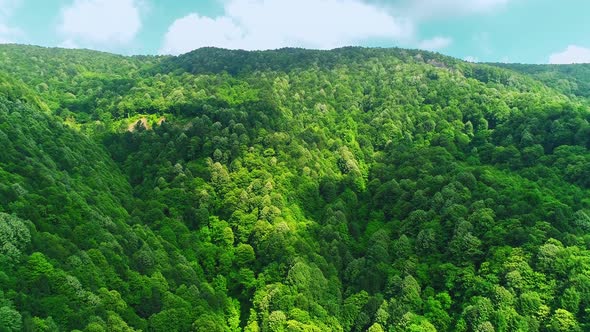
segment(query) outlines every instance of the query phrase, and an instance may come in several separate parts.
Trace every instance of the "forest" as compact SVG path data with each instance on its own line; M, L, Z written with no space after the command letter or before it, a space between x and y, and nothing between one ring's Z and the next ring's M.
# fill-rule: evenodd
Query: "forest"
M234 51L205 47L180 56L123 56L91 51L0 44L0 331L155 331L254 332L341 331L397 332L590 331L590 65L540 65L474 64L427 51L352 47L325 51L290 49L271 51Z

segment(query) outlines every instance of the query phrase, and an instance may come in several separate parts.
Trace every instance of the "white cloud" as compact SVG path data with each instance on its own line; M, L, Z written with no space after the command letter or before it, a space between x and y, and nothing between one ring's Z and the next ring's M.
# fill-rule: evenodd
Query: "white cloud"
M66 40L70 40L73 43L80 43L93 45L120 44L125 44L133 40L141 27L140 2L133 0L76 0L70 5L62 9L58 31Z
M304 0L294 1L272 0L229 0L225 3L223 16L212 18L193 13L176 20L168 29L160 52L168 54L180 54L200 47L209 46L237 49L272 49L290 46L324 49L339 47L373 39L399 41L407 40L413 36L413 24L408 20L398 18L386 13L382 8L356 0Z
M197 14L189 14L189 15L176 20L169 28L165 38L164 45L160 52L168 54L178 54L187 52L193 49L205 46L214 46L228 48L239 48L243 47L243 30L234 23L231 18L223 17L213 19L208 17L202 17Z
M575 45L569 45L564 51L556 53L550 55L549 60L549 64L561 64L584 63L590 63L590 49Z
M477 57L471 56L467 56L464 58L464 62L465 61L473 63L479 62L479 59Z
M440 50L445 48L452 44L453 40L451 38L438 36L431 39L421 41L418 45L418 48L426 50L433 51Z
M61 42L61 43L57 45L57 47L71 49L75 49L80 48L78 44L70 39L68 39Z

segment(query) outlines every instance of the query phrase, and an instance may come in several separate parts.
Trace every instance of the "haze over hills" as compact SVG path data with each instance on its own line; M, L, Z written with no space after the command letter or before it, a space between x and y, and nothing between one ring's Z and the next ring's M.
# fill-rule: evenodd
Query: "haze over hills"
M127 57L91 51L0 44L0 331L451 331L581 331L590 329L590 121L588 65L552 66L473 64L422 50L347 48L325 51L290 49L251 52L204 48L176 57Z

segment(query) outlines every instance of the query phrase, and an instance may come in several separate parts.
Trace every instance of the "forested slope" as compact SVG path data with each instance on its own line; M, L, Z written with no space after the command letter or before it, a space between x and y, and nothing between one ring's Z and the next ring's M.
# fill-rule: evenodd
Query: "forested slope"
M256 52L202 49L177 57L124 57L95 52L10 45L0 46L0 259L0 324L4 330L165 331L581 331L590 328L590 152L590 113L583 92L572 99L534 76L488 65L471 64L428 52L393 49L346 48L331 51L285 50Z
M586 98L590 98L590 64L555 65L510 64L499 64L492 65L514 70L530 75L551 87L567 95L572 95Z

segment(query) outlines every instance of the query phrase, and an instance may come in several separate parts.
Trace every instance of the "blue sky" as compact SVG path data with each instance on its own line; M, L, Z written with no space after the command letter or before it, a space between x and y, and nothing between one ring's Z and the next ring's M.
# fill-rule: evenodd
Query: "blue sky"
M49 46L88 48L124 54L180 54L202 46L247 49L271 49L290 46L325 49L350 45L416 48L428 49L471 61L486 61L536 63L557 63L590 62L590 25L587 21L590 5L589 0L282 0L0 0L0 43L11 42Z

